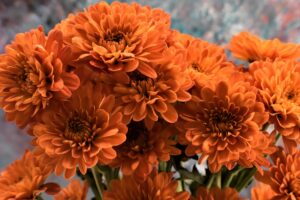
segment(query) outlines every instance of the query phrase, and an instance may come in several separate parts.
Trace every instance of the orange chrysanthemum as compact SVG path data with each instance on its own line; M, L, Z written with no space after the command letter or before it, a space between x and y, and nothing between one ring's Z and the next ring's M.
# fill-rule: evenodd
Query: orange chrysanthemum
M269 163L263 154L271 154L274 150L271 146L273 138L265 134L260 131L261 126L269 119L262 103L256 101L256 89L246 82L238 80L238 77L234 76L228 81L221 81L214 86L209 87L197 88L193 91L193 100L179 107L183 125L186 131L185 134L188 145L185 153L189 156L200 154L199 162L206 158L208 159L208 166L212 172L216 172L220 170L222 166L226 166L230 171L237 163L245 167L249 167L256 166L259 170L261 165L265 166Z
M110 5L105 2L101 2L88 8L83 12L71 16L55 28L62 30L64 34L66 42L72 46L74 51L78 57L77 61L84 64L83 68L87 63L94 68L101 71L112 72L120 71L129 72L136 70L140 73L148 76L152 78L156 78L157 74L151 67L153 60L158 58L166 47L165 41L167 37L170 24L170 16L159 9L152 9L149 7L143 7L134 3L130 5L123 3L115 2Z
M136 122L132 121L128 126L128 130L126 142L120 146L116 147L117 153L117 158L113 161L112 166L116 167L120 167L124 175L132 175L140 180L144 180L151 172L154 167L157 166L159 161L166 161L170 160L170 155L176 155L180 154L180 150L175 148L174 145L177 143L171 138L175 136L174 131L174 127L170 126L166 123L158 122L154 124L153 128L149 129L144 125L144 122Z
M300 143L300 64L293 61L281 61L277 60L274 62L268 61L264 62L262 61L254 63L250 65L250 71L256 81L256 85L259 90L260 100L264 103L266 108L270 114L270 122L275 124L275 129L282 135L285 146L289 152L293 152Z
M178 182L172 179L172 173L167 173L163 172L158 174L153 173L149 176L147 178L143 183L137 182L132 176L125 177L121 180L113 180L109 190L104 192L103 200L139 200L143 199L144 200L148 199L155 200L188 200L190 196L188 192L177 192L177 188Z
M6 118L10 121L16 121L17 125L21 127L25 126L36 117L39 112L46 109L49 105L54 103L57 100L64 100L70 97L73 91L79 87L79 79L74 73L69 70L73 69L69 65L72 60L71 49L63 44L62 32L56 30L50 32L47 38L42 29L38 28L26 33L21 33L17 35L15 40L10 45L6 46L6 53L0 56L0 105L6 114Z
M292 43L282 43L279 39L267 40L263 40L258 37L247 32L241 32L241 33L233 37L229 44L229 48L235 57L249 62L271 59L270 60L280 59L285 60L290 60L288 59L295 60L300 58L300 46Z
M252 200L271 200L272 198L275 194L269 185L263 184L264 183L259 183L251 189L251 196Z
M280 148L272 157L274 164L270 167L269 171L265 171L263 175L257 174L256 178L261 182L270 186L273 191L269 192L274 194L271 200L296 200L300 199L300 152L298 151L293 154L287 154Z
M86 200L86 198L88 190L88 183L86 182L83 183L83 185L81 185L80 181L75 179L73 179L67 187L62 190L56 195L54 197L55 200Z
M204 84L209 81L217 75L215 74L227 74L234 70L234 65L227 61L226 60L226 55L223 48L219 46L215 45L199 39L194 39L189 41L189 43L186 48L186 52L185 67L191 79L196 82Z
M56 174L58 175L64 172L66 178L70 178L75 174L77 165L82 174L86 174L87 168L94 167L97 163L106 164L116 157L116 151L112 148L124 142L126 138L127 127L122 121L122 115L114 105L114 96L103 96L103 90L97 85L88 84L77 90L69 101L55 107L49 112L44 114L40 122L36 124L32 127L32 134L36 137L34 144L38 147L37 154L46 155L48 161L54 165Z
M119 105L123 108L123 112L129 122L132 118L135 121L140 121L145 119L147 124L153 124L153 122L158 120L160 117L169 123L173 123L177 121L178 115L174 105L177 102L185 102L190 100L191 96L187 91L191 85L187 77L178 63L174 61L174 57L176 57L176 52L171 49L164 53L164 59L156 63L153 68L158 75L157 78L151 78L142 74L136 70L116 79L112 83L114 94L118 99Z
M42 160L37 159L31 152L27 151L20 160L17 160L9 166L8 165L7 169L0 174L0 199L9 200L16 199L14 200L34 199L44 192L48 194L53 195L60 191L60 186L54 183L44 183L50 172L49 168L46 163Z
M214 188L208 189L204 187L200 187L197 191L196 196L196 198L191 198L194 200L242 200L245 198L241 198L236 190L232 188L228 188L220 189L216 187Z

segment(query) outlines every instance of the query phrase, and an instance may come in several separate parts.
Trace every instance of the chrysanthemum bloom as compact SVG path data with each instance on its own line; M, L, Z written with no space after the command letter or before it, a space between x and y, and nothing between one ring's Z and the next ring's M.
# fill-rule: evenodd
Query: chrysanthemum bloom
M251 189L251 199L254 200L271 200L273 196L274 198L275 193L273 191L270 186L262 183L259 183Z
M22 158L13 162L12 164L7 167L7 169L0 174L0 199L6 200L11 199L21 200L28 199L34 199L42 193L45 192L48 194L53 195L60 191L60 186L54 183L45 183L46 179L50 173L50 171L46 163L42 160L37 159L30 151L26 151Z
M32 132L35 137L34 144L38 147L37 152L38 155L47 157L48 162L54 165L55 173L59 175L64 172L65 178L70 178L75 174L77 165L82 174L85 174L88 168L94 167L97 163L106 164L116 157L116 151L112 148L124 142L126 138L127 127L122 121L122 115L114 105L114 96L104 96L102 92L101 86L89 84L84 86L77 90L69 101L55 107L51 111L44 114L40 122L36 124L32 127Z
M164 59L157 62L153 68L158 75L157 78L151 78L142 74L136 70L121 78L116 79L112 83L114 94L119 100L118 103L123 109L124 114L128 120L132 119L136 121L146 120L148 125L161 118L170 123L176 122L178 118L178 114L173 105L177 102L185 102L190 100L191 96L187 91L191 85L189 80L179 64L173 60L177 54L171 49L163 53Z
M269 193L275 193L272 200L296 200L300 199L300 152L298 151L294 154L287 154L280 148L273 156L272 154L272 159L274 163L269 169L269 170L264 172L263 176L259 174L255 177L261 182L265 184L269 185L272 190L274 190Z
M161 172L160 174L151 173L143 183L136 181L132 176L125 177L121 180L112 180L109 190L104 192L103 197L104 200L164 200L188 200L190 196L188 192L177 192L178 181L172 179L172 173Z
M189 41L189 44L187 45L186 52L185 67L189 75L193 81L197 81L199 82L209 80L214 77L215 77L217 73L224 74L228 74L229 72L234 70L234 65L226 60L226 55L223 48L219 46L215 45L199 39L194 39Z
M87 67L86 63L89 63L90 66L101 71L112 72L122 71L123 72L130 72L137 69L139 73L146 75L152 78L156 78L157 74L151 67L154 60L161 56L162 51L167 47L165 41L167 37L170 24L170 16L159 9L152 9L149 7L143 7L134 3L130 5L125 3L115 2L110 5L105 2L101 2L88 8L83 12L71 16L55 28L63 31L66 42L72 46L74 51L78 57L77 61L84 64L83 67Z
M277 39L269 40L264 40L258 37L247 32L241 32L241 33L233 37L230 42L229 47L230 50L236 58L250 62L261 60L265 60L269 59L273 61L276 59L289 60L289 59L294 60L300 58L300 46L292 43L284 43Z
M176 155L180 154L180 150L174 147L176 143L173 138L175 136L174 132L174 128L168 124L160 122L156 122L153 128L149 129L145 127L144 122L136 122L132 121L128 126L128 130L126 142L116 148L117 152L117 158L113 161L112 166L115 167L120 167L124 175L132 175L140 180L144 180L151 172L154 167L157 166L159 161L166 161L170 160L170 155Z
M216 187L214 188L208 189L204 187L200 187L197 191L196 196L196 198L191 198L194 200L242 200L245 198L240 197L238 192L234 189L232 188L228 188L220 189Z
M73 179L67 187L62 190L56 195L54 197L55 200L86 200L86 198L88 190L88 183L86 182L85 181L82 185L79 180Z
M239 77L233 77L228 81L221 81L215 84L215 87L206 86L193 91L193 99L184 105L179 106L180 114L184 125L186 138L188 142L188 146L185 153L189 156L200 154L199 162L207 158L209 167L212 172L216 172L220 170L222 166L226 166L230 171L237 163L245 167L250 167L255 166L259 169L261 165L268 165L268 161L263 155L272 153L275 149L270 147L272 138L260 131L263 124L269 119L262 103L256 101L256 89L246 82L237 80Z
M250 65L250 72L253 76L259 91L260 100L264 103L266 108L270 114L270 122L274 124L277 131L282 135L285 146L289 152L293 152L300 142L300 64L292 61L280 61L278 60L274 62L268 61L264 62L262 61L254 63Z
M6 53L0 56L0 105L6 114L6 118L10 121L15 121L19 127L24 127L35 118L40 111L44 110L51 104L58 100L64 100L70 97L73 91L79 87L79 79L71 70L73 69L69 65L72 60L72 56L71 49L63 44L62 32L56 30L49 33L48 38L44 33L41 27L26 33L21 33L17 35L15 40L10 45L6 46Z

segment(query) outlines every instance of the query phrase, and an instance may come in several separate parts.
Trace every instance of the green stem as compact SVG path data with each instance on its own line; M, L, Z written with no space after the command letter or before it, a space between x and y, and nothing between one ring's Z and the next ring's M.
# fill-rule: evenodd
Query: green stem
M119 179L119 168L115 168L113 171L113 179Z
M167 167L167 163L163 161L160 161L159 164L159 171L162 172L166 172Z
M166 171L169 172L171 171L173 163L171 159L170 161L167 162Z
M267 123L263 125L262 130L262 131L266 131L270 124L268 123Z
M215 184L217 187L221 189L222 187L222 171L220 170L216 175Z
M180 180L182 189L182 191L185 191L185 185L184 178L181 176Z
M281 135L279 132L276 136L275 140L275 144L277 142Z
M42 196L40 195L36 197L36 200L43 200Z
M88 173L84 175L84 178L88 181L89 185L90 186L92 191L95 196L96 199L101 199L101 196L100 198L98 190L95 184L95 182L93 178L94 177L89 176Z
M239 166L238 167L236 170L229 174L229 177L228 175L223 185L224 189L226 187L230 187L230 185L233 179L236 175L238 175L239 172L242 171L243 168Z
M92 168L91 169L93 175L94 181L96 185L97 191L95 195L96 196L96 200L102 200L102 193L104 189L102 184L98 181L101 181L99 180L100 178L101 177L97 176L96 167Z
M207 184L207 188L210 189L212 185L213 184L216 177L215 174L211 174L211 176L210 176Z
M111 170L113 169L109 168L106 168L108 167L96 165L95 168L96 168L96 172L98 172L104 176L107 183L108 185L111 179L112 174L110 173L112 173Z
M236 188L238 192L239 192L249 184L252 180L254 174L255 174L257 170L254 166L250 171L249 170L247 174L246 172L246 175L242 182L240 184L239 182Z

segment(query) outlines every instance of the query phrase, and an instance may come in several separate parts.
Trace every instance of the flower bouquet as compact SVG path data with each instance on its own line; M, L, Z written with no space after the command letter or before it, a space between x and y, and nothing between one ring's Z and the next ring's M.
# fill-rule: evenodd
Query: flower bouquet
M221 200L245 199L239 192L256 180L251 192L254 200L279 199L294 200L300 198L300 154L297 146L300 142L300 65L297 61L300 56L300 45L285 43L278 40L264 40L247 32L243 32L233 37L225 48L171 29L170 15L161 10L139 5L115 2L110 5L103 1L75 14L71 14L46 34L42 27L18 34L0 57L0 104L8 121L15 122L18 127L25 130L32 137L32 149L26 151L23 156L0 173L0 199L43 199L44 194L53 195L53 199L86 199L88 190L93 191L93 200ZM71 182L64 190L56 183L46 181L51 173L63 177ZM229 50L234 57L244 61L238 65L226 57L225 50Z

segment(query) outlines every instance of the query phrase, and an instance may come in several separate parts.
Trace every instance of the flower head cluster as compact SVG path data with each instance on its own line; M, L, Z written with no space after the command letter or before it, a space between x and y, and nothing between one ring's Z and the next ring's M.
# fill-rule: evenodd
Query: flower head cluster
M25 128L32 139L32 152L26 152L21 160L17 160L0 174L0 199L40 199L43 192L55 195L54 199L86 199L89 186L95 194L95 199L114 200L187 200L242 199L238 192L249 184L257 170L257 179L264 183L263 187L252 190L253 198L292 199L300 199L299 153L297 149L300 142L300 65L297 60L300 56L300 46L277 40L264 40L245 32L233 37L229 47L234 57L251 62L248 67L238 66L228 59L224 48L170 28L170 15L161 10L135 4L99 2L80 12L70 15L46 34L41 27L18 35L0 56L0 106L5 113L6 119L14 122L21 128ZM44 183L51 172L69 179L78 174L84 181L84 185L73 179L67 187L60 191L60 187L53 183ZM200 174L196 166L185 165L198 162L207 164L206 174ZM276 152L276 141L281 135L285 148ZM269 155L273 158L273 164L268 160ZM266 194L269 186L273 193Z

